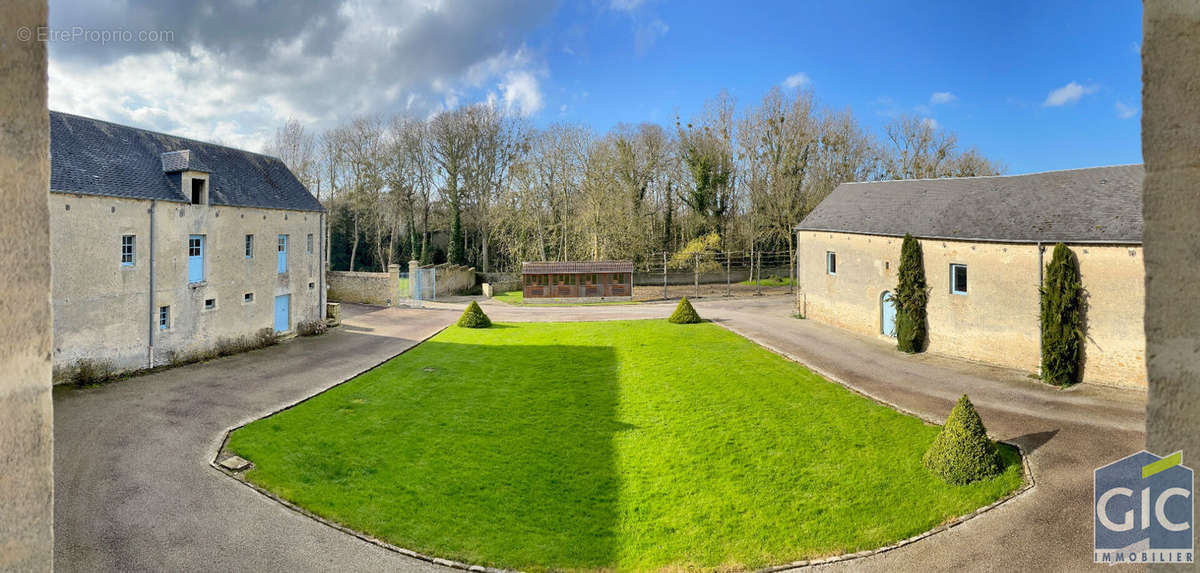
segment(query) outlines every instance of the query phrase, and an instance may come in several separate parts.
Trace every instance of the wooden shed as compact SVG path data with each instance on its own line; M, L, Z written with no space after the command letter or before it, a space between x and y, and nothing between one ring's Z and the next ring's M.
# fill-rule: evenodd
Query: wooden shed
M523 299L527 302L625 301L632 300L632 277L635 265L630 261L567 261L563 262L522 262Z

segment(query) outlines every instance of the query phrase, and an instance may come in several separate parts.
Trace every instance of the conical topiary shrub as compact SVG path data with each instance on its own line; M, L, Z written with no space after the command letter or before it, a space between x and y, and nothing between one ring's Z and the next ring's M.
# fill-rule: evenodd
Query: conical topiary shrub
M1068 247L1061 243L1055 246L1051 260L1047 268L1041 295L1041 316L1042 364L1041 379L1049 384L1068 385L1078 381L1082 365L1084 342L1084 294L1077 259Z
M943 428L923 457L924 466L931 472L950 484L961 485L991 477L1000 473L1002 466L995 444L989 440L982 422L967 396L963 395L952 410Z
M892 300L896 310L896 332L898 349L908 353L916 353L924 350L927 334L926 306L928 295L920 242L907 233L902 242L900 263L898 271L898 284Z
M698 323L702 321L701 317L697 313L686 297L683 297L675 310L668 319L669 322L677 324L689 324Z
M457 323L458 327L471 328L487 328L491 326L490 318L486 315L475 301L472 301L465 310Z

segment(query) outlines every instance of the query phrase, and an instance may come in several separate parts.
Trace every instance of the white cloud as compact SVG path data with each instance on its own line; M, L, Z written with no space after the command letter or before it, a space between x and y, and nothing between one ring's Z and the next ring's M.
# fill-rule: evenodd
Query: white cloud
M509 72L499 86L505 106L509 109L518 111L522 116L529 116L540 110L544 104L538 80L530 71L521 70Z
M652 48L658 39L666 35L669 30L669 26L660 19L655 18L647 23L640 23L636 25L635 34L635 48L638 54L644 54Z
M611 0L610 5L611 10L629 12L635 10L643 4L644 0Z
M930 98L930 105L946 104L954 101L958 98L953 93L949 92L934 92Z
M1118 100L1115 103L1114 107L1116 111L1117 115L1120 119L1128 119L1137 115L1139 111L1137 107L1127 105Z
M316 132L357 116L401 112L423 116L457 104L484 100L493 91L494 101L527 115L543 108L542 86L550 76L544 60L526 48L523 40L557 9L551 1L477 3L471 0L345 0L322 5L322 12L302 19L298 10L261 3L230 15L218 2L218 14L210 16L198 8L181 20L177 12L196 7L185 0L165 0L151 4L138 27L175 30L174 42L91 45L67 42L49 43L49 99L53 109L203 140L216 140L250 150L261 150L284 121L294 117ZM60 0L57 25L78 25L87 28L131 27L85 0ZM247 31L263 22L274 23L270 28Z
M1066 85L1050 92L1043 103L1043 107L1057 107L1078 102L1083 96L1094 93L1099 89L1095 85L1084 86L1072 81Z
M789 76L783 80L782 85L788 89L794 89L809 85L811 82L810 78L803 71Z

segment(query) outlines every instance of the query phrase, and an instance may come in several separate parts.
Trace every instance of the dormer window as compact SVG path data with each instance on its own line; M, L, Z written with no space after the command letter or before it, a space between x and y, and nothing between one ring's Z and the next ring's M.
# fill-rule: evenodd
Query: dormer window
M191 204L198 205L207 204L207 180L199 178L193 178L191 181Z

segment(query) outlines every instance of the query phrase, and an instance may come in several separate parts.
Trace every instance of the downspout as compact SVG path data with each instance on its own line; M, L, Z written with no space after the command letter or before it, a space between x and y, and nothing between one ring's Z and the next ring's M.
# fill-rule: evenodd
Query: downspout
M1038 285L1038 298L1039 302L1038 315L1038 331L1037 335L1038 347L1038 361L1037 374L1040 379L1042 372L1042 321L1040 304L1042 293L1044 277L1044 266L1043 262L1044 252L1044 247L1041 241L1037 241L1038 259L1038 274L1039 278Z
M148 294L149 308L147 363L147 368L153 368L155 328L156 318L155 305L155 222L156 200L151 200L151 205L149 211L149 290Z

